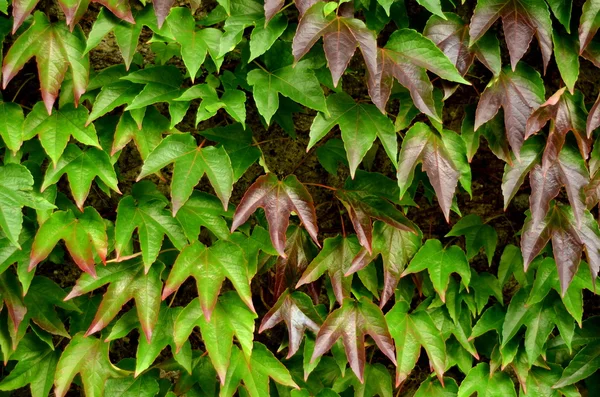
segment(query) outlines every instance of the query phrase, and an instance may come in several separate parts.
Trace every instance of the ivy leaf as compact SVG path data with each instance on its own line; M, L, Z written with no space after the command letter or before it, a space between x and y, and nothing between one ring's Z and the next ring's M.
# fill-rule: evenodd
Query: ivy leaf
M383 353L396 365L396 360L394 354L394 344L389 332L385 317L379 308L363 296L358 302L349 298L344 299L341 307L331 312L321 327L317 337L311 361L314 361L328 351L339 338L343 339L347 359L353 371L361 383L364 379L365 353L364 340L366 335L370 335Z
M271 71L264 69L255 69L249 72L247 76L247 82L251 86L257 108L259 112L268 124L279 107L279 94L283 95L302 105L322 112L327 113L327 107L322 89L314 72L310 67L310 61L299 62L294 66L290 65L281 67Z
M319 331L322 320L316 311L310 298L303 293L298 291L290 292L287 289L280 297L275 304L263 318L258 332L261 333L265 330L272 328L283 320L286 324L288 331L289 345L287 357L289 359L298 351L306 329L310 330L316 335Z
M171 181L171 192L173 213L174 217L180 208L184 205L191 195L194 188L199 182L203 175L206 174L217 195L221 201L225 210L227 209L230 196L233 189L233 171L229 157L223 148L197 146L195 138L190 134L175 134L167 137L152 151L146 160L138 177L138 181L146 176L157 172L169 164L174 163L173 177Z
M579 53L582 54L592 40L600 25L597 21L597 17L600 12L600 4L594 0L588 0L583 4L582 13L579 26L579 40L580 46Z
M436 108L433 96L433 87L427 75L427 69L446 80L469 85L470 83L463 78L449 59L432 41L414 30L406 29L400 29L391 35L385 47L379 50L376 59L376 67L368 68L368 84L369 94L374 104L383 112L390 95L394 78L403 86L409 90L413 103L419 110L437 121L441 122L441 116Z
M125 109L130 111L143 108L156 103L165 102L170 102L181 95L181 86L183 79L180 70L171 65L149 67L131 73L121 79L138 84L145 84L143 89Z
M578 91L573 95L567 92L565 86L554 94L548 100L532 113L527 122L525 139L538 132L544 127L549 120L552 120L549 136L548 136L542 160L542 165L545 170L557 159L565 142L566 136L569 131L572 131L577 141L582 157L587 159L591 149L592 143L591 139L586 135L586 129L585 125L587 117L582 94Z
M219 376L221 385L225 385L232 368L236 364L233 358L237 349L232 347L234 334L240 344L246 358L250 358L254 351L253 341L254 327L254 322L257 316L254 312L250 311L245 303L233 292L227 292L220 296L209 321L205 316L199 300L195 299L186 307L182 310L174 325L174 339L178 350L186 342L196 325L201 329L202 337L212 363Z
M142 160L146 160L151 152L159 145L162 140L162 134L169 130L169 120L161 114L152 105L146 109L143 122L142 128L138 128L137 124L131 115L131 112L126 112L122 114L116 128L110 153L111 157L124 148L129 142L133 140L140 154Z
M336 196L342 203L346 209L356 232L361 245L366 248L369 253L372 253L372 242L373 236L371 219L378 219L398 229L414 233L416 234L416 227L404 214L388 201L375 195L359 191L345 190L340 189L336 191Z
M566 34L562 29L558 28L553 30L553 38L555 58L558 67L563 81L570 92L574 94L574 86L578 79L580 66L579 63L579 59L578 42L575 34ZM563 3L562 1L558 1L559 3Z
M543 0L484 0L477 3L471 20L470 29L471 44L476 43L488 30L498 18L502 18L505 39L510 55L512 70L515 71L518 63L527 51L530 42L535 35L542 54L545 71L552 55L552 24L548 7Z
M133 232L137 229L144 264L147 270L155 262L161 248L164 235L168 236L177 249L183 249L187 242L182 226L165 208L168 202L166 198L149 182L142 182L133 186L132 195L126 196L119 201L115 226L115 248L118 260L129 246Z
M556 388L562 388L577 382L590 376L600 368L600 342L594 341L583 347L573 358L569 364L564 370L560 379L551 387Z
M7 148L11 150L13 154L17 153L26 138L24 135L23 127L24 117L22 107L16 103L10 102L0 102L0 135Z
M70 70L70 74L75 106L85 91L88 82L89 64L89 57L84 55L85 37L81 28L77 28L73 33L69 32L67 26L61 22L51 24L43 12L35 12L34 21L27 31L17 38L4 58L2 72L2 88L5 89L14 76L20 71L28 60L35 56L36 58L43 101L48 114L52 113L53 105L61 87L67 71Z
M10 359L16 360L17 364L10 372L0 383L0 391L8 391L22 388L29 384L32 397L44 397L48 396L52 387L56 367L59 357L59 351L50 349L48 345L35 337L33 333L28 333L21 341L17 350Z
M416 311L412 313L408 313L409 308L407 302L397 302L394 306L386 315L386 319L390 328L390 332L396 344L397 367L396 378L396 387L399 387L409 376L417 362L420 352L422 346L425 350L429 358L431 367L435 372L439 380L443 385L444 380L443 375L445 371L446 359L446 347L442 335L428 313L424 311Z
M58 362L56 372L54 384L54 394L59 397L65 396L75 376L79 373L86 396L95 397L100 397L104 395L104 388L106 380L110 377L126 376L127 372L116 367L110 362L109 355L109 344L92 337L86 337L81 334L77 334L73 338L63 352Z
M287 288L293 286L298 280L309 264L316 255L316 248L310 240L306 230L294 225L288 229L285 251L286 258L279 256L275 265L275 277L273 291L273 298L278 299L285 292ZM318 292L311 290L311 294L318 296Z
M458 397L468 397L476 393L480 397L512 396L517 397L515 390L514 385L508 374L502 371L496 371L490 376L491 372L488 363L480 363L469 371L466 377L462 382L458 391Z
M130 104L143 88L143 86L139 84L135 84L128 81L119 80L101 86L101 91L96 97L94 101L93 107L86 121L86 126L95 120L118 107L126 104ZM126 114L131 114L131 112L127 112Z
M375 75L377 71L377 45L374 33L360 20L346 16L341 16L336 13L325 14L324 9L326 2L317 2L301 17L292 45L292 51L296 62L306 55L316 42L323 36L323 47L332 76L334 87L337 87L339 80L346 69L357 47L360 49L370 74Z
M245 128L246 111L245 106L246 96L244 92L236 89L229 89L225 88L223 95L219 98L216 88L208 84L200 84L191 87L182 93L182 95L175 99L176 103L189 104L190 100L202 98L201 102L196 115L196 124L209 119L217 114L218 110L224 108L233 119L241 123L243 128Z
M504 113L504 123L508 140L518 160L520 151L526 136L526 127L527 121L533 112L544 102L545 92L543 82L539 74L527 65L521 63L512 70L505 66L499 75L490 82L481 96L477 107L475 119L475 130L493 118L502 106Z
M451 397L455 397L458 391L458 386L453 378L447 377L443 377L443 384L437 379L429 378L422 382L417 391L415 392L414 397L427 397L432 396Z
M499 74L501 69L500 48L497 39L491 34L486 36L471 47L469 41L469 28L458 15L451 13L442 13L443 17L436 15L430 17L423 31L423 35L433 41L455 66L459 73L465 77L476 56L495 76Z
M274 174L269 173L260 177L248 188L235 212L231 228L231 233L247 221L250 216L259 208L263 208L269 225L269 231L273 245L281 257L286 257L285 251L286 231L289 224L289 217L292 211L296 213L315 243L320 246L317 239L318 227L316 220L316 214L312 198L304 185L293 175L288 176L280 182Z
M101 330L108 325L126 303L132 299L135 300L138 317L147 340L152 338L153 331L159 315L160 305L160 294L162 283L160 277L165 265L160 263L153 266L147 271L139 259L133 259L126 261L112 264L98 269L96 278L84 273L64 300L68 300L95 290L110 283L104 295L97 312L88 329L85 337Z
M586 123L586 127L587 137L591 137L594 130L600 127L600 94L594 104L590 110Z
M200 30L195 30L196 22L192 14L189 9L180 7L171 9L168 19L168 24L171 31L177 42L181 47L181 56L188 71L193 84L198 72L205 60L207 53L211 53L213 60L217 61L210 50L210 41L215 35L215 29L207 28Z
M521 239L521 249L523 254L525 269L531 264L533 260L541 251L551 238L561 287L561 295L564 295L579 266L582 251L585 247L593 280L597 277L600 267L600 258L598 254L600 247L600 231L596 222L591 214L586 210L582 213L581 225L577 226L572 208L555 203L544 219L538 222L533 221L531 217L526 220Z
M400 153L397 177L400 190L400 198L404 195L412 183L416 166L419 162L423 162L422 169L426 172L433 187L447 222L449 222L450 209L455 190L460 176L458 165L454 163L451 153L451 138L446 132L440 136L424 123L418 122L413 125L405 135Z
M105 394L108 395L122 397L153 397L159 393L159 385L157 380L151 375L145 374L136 378L132 376L124 378L112 379L108 379L105 385Z
M252 31L250 38L250 55L248 62L253 60L265 53L272 47L275 42L284 32L287 28L288 24L288 20L284 15L280 15L273 18L274 19L267 18L264 24L257 22L255 27ZM267 3L265 2L265 8Z
M22 291L14 274L8 270L0 274L0 302L3 302L7 309L9 318L8 325L12 325L12 329L8 331L17 333L21 324L25 318L28 310L24 303ZM13 340L12 347L13 351L17 347ZM7 361L7 356L5 352L5 361Z
M13 246L20 249L19 238L21 234L23 221L23 215L22 208L25 206L40 210L50 210L56 207L41 197L35 195L33 188L34 180L29 170L24 166L17 164L7 164L0 168L0 227Z
M445 237L454 237L464 235L466 241L467 259L471 260L482 248L484 249L490 266L496 249L498 237L494 228L489 225L482 223L481 218L475 214L470 214L460 219Z
M470 268L466 257L463 251L458 246L454 245L448 248L444 248L439 240L435 239L429 239L425 243L414 256L409 265L402 274L402 277L410 274L419 272L427 269L431 279L434 288L439 295L442 301L446 302L446 291L451 273L458 273L461 277L464 286L468 289L471 276Z
M512 161L512 165L507 163L504 168L504 172L502 180L502 191L504 199L504 209L506 210L511 200L516 194L523 183L528 173L540 162L543 148L543 140L539 137L532 137L523 143L520 154L520 161Z
M362 249L353 260L352 265L345 273L348 275L360 270L379 254L382 258L384 282L380 302L380 307L383 307L393 295L400 280L402 272L409 261L416 253L421 246L422 232L415 233L402 230L383 222L378 221L374 223L373 234L373 248L372 253L368 261L363 259L367 254L366 249Z
M324 240L323 248L306 269L297 284L296 288L315 281L319 278L326 272L328 273L336 299L341 304L350 296L352 280L348 275L354 258L360 250L360 246L355 236L345 237L339 235L332 238L328 238Z
M589 175L585 163L579 154L574 149L569 146L565 146L560 153L558 159L549 164L547 167L536 165L530 173L530 183L532 192L530 198L531 215L534 222L538 222L542 220L548 211L550 205L550 201L556 197L560 191L560 188L564 186L575 216L578 226L581 222L582 214L586 207L584 189L589 183Z
M397 136L392 123L387 117L379 112L375 106L367 104L356 103L350 96L343 92L331 95L327 99L328 116L320 112L313 121L310 131L310 141L306 149L309 150L326 135L334 126L339 125L349 163L351 175L353 179L358 166L372 145L376 137L380 139L392 163L397 167Z
M191 276L196 279L199 298L205 317L209 322L222 285L225 278L229 279L246 305L254 312L254 307L252 303L252 294L250 290L250 278L247 271L247 262L244 255L244 251L237 245L223 240L219 240L209 248L198 241L184 248L178 256L166 282L162 294L162 300L166 299L170 294L177 290L186 279Z
M38 230L32 247L29 265L29 270L31 270L47 257L59 241L63 240L74 261L81 270L95 277L96 273L95 264L95 254L99 257L101 261L105 264L108 247L108 238L106 232L106 225L104 221L95 209L87 206L82 213L75 215L72 210L54 212L50 217Z
M69 144L54 168L48 167L41 189L42 193L50 186L56 184L60 179L62 175L67 174L72 194L78 208L83 211L84 205L90 191L93 180L97 178L117 193L121 194L117 184L118 180L109 156L103 151L94 147L89 148L83 152L76 144Z
M197 190L194 191L186 203L178 212L176 218L181 225L189 241L197 240L202 227L207 228L220 239L226 240L230 237L229 228L224 217L231 218L231 212L224 210L221 202L217 197Z
M25 137L39 136L40 143L52 161L55 168L66 147L71 137L88 146L100 148L94 125L86 125L88 113L85 107L81 106L76 108L71 104L66 105L60 109L54 111L51 115L45 111L43 103L39 102L33 108L26 118L23 127Z
M220 395L224 397L232 397L239 385L241 380L244 382L245 389L249 396L254 397L269 396L269 378L271 378L281 385L300 389L293 380L287 368L262 344L255 342L252 351L252 356L248 363L237 347L232 350L231 361L225 382L220 391Z

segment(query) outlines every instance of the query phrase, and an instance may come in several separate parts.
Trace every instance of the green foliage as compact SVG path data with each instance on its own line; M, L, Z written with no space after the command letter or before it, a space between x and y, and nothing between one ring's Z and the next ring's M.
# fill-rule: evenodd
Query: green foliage
M244 0L190 1L190 7L169 0L141 1L95 0L99 5L88 8L90 0L58 0L58 5L34 0L0 1L1 70L0 123L0 392L38 397L66 395L148 397L196 396L307 397L408 395L417 397L574 396L598 394L600 327L596 290L600 261L600 134L600 96L594 101L600 57L600 0L477 0L358 0L322 1Z

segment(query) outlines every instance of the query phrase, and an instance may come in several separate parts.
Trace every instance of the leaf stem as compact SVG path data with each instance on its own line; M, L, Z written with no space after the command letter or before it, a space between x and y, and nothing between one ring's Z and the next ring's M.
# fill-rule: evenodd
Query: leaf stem
M253 143L251 146L259 146L262 144L273 142L276 141L287 140L291 139L288 137L285 137L281 138L276 138L262 141Z
M337 191L337 189L333 187L317 183L311 183L305 182L307 183L303 183L304 185L320 187L325 189L333 191Z
M13 97L12 102L15 102L16 99L19 94L26 84L30 81L36 76L34 75L32 75L28 78L22 83Z
M118 263L131 259L138 257L142 255L142 252L137 252L137 253L130 255L118 258L110 259L112 260L107 260L106 263ZM163 253L175 251L180 251L176 248L170 248L163 250L159 251L159 255Z
M263 66L255 60L251 61L255 64L266 73L270 74L270 72Z

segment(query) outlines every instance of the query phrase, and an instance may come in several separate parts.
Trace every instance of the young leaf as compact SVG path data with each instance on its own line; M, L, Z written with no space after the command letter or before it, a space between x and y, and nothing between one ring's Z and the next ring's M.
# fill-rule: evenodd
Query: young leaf
M408 377L416 364L419 357L421 346L425 349L429 358L431 367L435 372L439 380L443 385L444 380L443 375L445 370L446 360L446 347L442 335L434 323L429 314L425 311L416 311L412 313L408 314L409 306L404 302L397 302L394 306L386 315L386 320L389 326L390 333L396 344L397 369L396 376L396 387L399 387Z
M488 263L490 266L494 255L498 239L497 233L494 228L489 225L482 223L481 219L478 215L470 214L460 219L446 235L445 237L454 237L464 235L466 242L467 257L470 261L483 247L487 256Z
M72 194L78 208L83 211L84 205L90 191L93 180L97 178L117 193L121 194L117 184L118 180L109 156L103 151L94 147L89 148L84 151L74 144L69 144L64 152L56 164L54 168L48 167L41 189L42 192L50 186L56 184L60 179L62 175L67 174Z
M247 221L252 214L259 208L263 208L269 225L269 231L273 245L281 257L286 257L285 251L286 233L289 223L289 217L292 211L296 213L315 243L320 246L317 238L318 228L316 220L316 214L312 198L304 185L293 175L288 176L280 182L274 174L269 173L260 177L248 188L235 212L231 228L232 232Z
M279 94L283 95L302 105L322 112L327 113L327 107L322 89L314 72L310 67L310 61L303 61L293 65L283 66L271 71L264 69L255 69L250 71L247 76L247 82L251 86L257 108L259 112L268 124L279 107Z
M324 239L323 248L306 269L297 284L296 288L315 281L327 272L331 281L334 294L338 302L342 304L345 298L350 297L352 278L347 276L351 267L353 260L359 251L360 246L355 236L345 237L338 235L336 237Z
M51 24L44 13L37 11L34 15L34 22L13 44L4 58L2 72L3 79L1 88L5 89L14 76L20 71L28 60L35 56L37 63L43 101L48 114L52 114L52 108L66 74L69 69L75 105L76 107L88 84L89 62L89 57L84 55L85 41L83 31L79 28L73 33L69 32L67 26L60 22Z
M200 327L203 339L210 358L223 386L227 380L227 375L231 368L235 364L232 358L236 349L233 349L233 340L234 334L240 344L247 359L253 354L253 346L254 322L257 317L255 313L251 312L245 303L233 292L228 292L220 296L209 321L205 316L199 300L194 300L182 310L174 325L174 340L178 350L186 341L196 326Z
M461 277L464 286L468 289L471 276L469 265L466 257L463 251L458 246L454 245L447 249L443 247L440 241L435 239L429 239L425 243L414 256L409 265L402 274L402 277L410 274L419 272L427 269L435 290L439 294L442 301L446 302L446 291L451 273L458 273Z
M501 69L500 48L497 39L492 35L488 35L471 47L469 45L469 32L468 27L459 16L453 13L443 13L444 18L436 15L430 17L423 31L423 35L433 41L444 53L453 64L461 75L465 76L476 56L495 76L499 74Z
M545 170L557 159L565 142L566 135L570 130L575 135L582 157L587 159L591 149L592 143L591 139L586 135L586 129L585 124L587 117L582 94L578 91L573 95L567 92L565 86L554 94L543 104L538 109L532 113L527 122L525 139L541 130L549 120L553 121L547 141L542 160L542 165Z
M373 259L378 255L382 255L384 282L380 302L380 307L383 307L393 295L400 280L402 272L409 261L416 253L421 245L422 233L414 233L405 231L394 227L384 222L378 221L374 223L373 237L373 250L370 258ZM364 247L353 260L351 268L345 273L348 275L360 270L371 261L363 260L367 253Z
M196 280L199 298L205 317L209 322L225 277L229 279L246 305L254 312L250 288L250 278L247 271L247 262L244 255L244 251L237 245L223 240L219 240L209 248L198 241L184 248L177 258L166 282L162 294L163 301L180 286L188 277L193 276Z
M265 330L272 328L283 320L288 328L289 347L287 357L289 359L297 352L299 348L306 329L310 330L316 335L319 331L320 325L322 321L315 309L311 300L308 296L301 292L295 291L293 292L285 291L276 303L263 318L258 332L261 333Z
M467 397L471 396L475 393L480 397L508 397L517 396L513 383L509 376L505 372L497 371L490 376L490 371L489 364L485 363L480 363L469 371L466 377L462 382L458 391L458 397Z
M502 18L505 39L510 55L512 70L515 71L518 63L527 51L529 45L535 34L542 54L545 71L552 55L552 24L548 7L543 0L479 0L475 9L471 20L470 29L471 44L476 43L488 30L498 18Z
M339 125L350 168L350 173L353 178L357 168L372 145L377 136L380 140L393 164L397 166L397 136L392 123L387 117L379 112L375 106L367 104L356 103L350 96L343 92L331 95L327 99L328 116L320 112L313 121L310 131L310 141L307 147L308 151L318 142L335 126Z
M242 380L244 382L245 390L250 397L269 396L269 377L282 385L299 389L287 368L262 344L255 342L252 351L252 356L248 363L237 347L232 350L231 361L224 384L220 391L220 395L224 397L232 397Z
M81 334L76 334L64 350L58 362L56 370L54 385L54 394L59 397L65 396L73 380L78 373L81 377L81 379L86 396L93 397L100 397L104 395L104 389L106 380L110 377L126 376L127 372L116 367L110 362L109 355L109 344L92 337L86 337Z
M29 170L24 166L16 164L8 164L0 168L0 227L6 236L14 246L20 249L19 238L22 230L23 218L22 208L25 206L40 210L50 210L56 207L41 197L35 195L33 189L34 180Z
M419 162L423 163L422 168L427 174L434 189L447 222L449 222L451 204L460 175L458 165L453 161L451 141L449 134L445 132L440 136L424 123L419 122L413 125L404 138L399 158L399 164L397 174L398 183L400 188L400 198L404 195L412 183L416 166Z
M504 123L508 140L518 160L520 151L526 136L526 124L531 114L544 102L545 92L543 82L539 74L527 65L521 63L512 70L508 67L504 67L499 75L490 82L481 96L477 107L475 119L475 130L493 118L501 106L504 111Z
M71 104L66 105L52 114L47 113L42 102L38 102L27 116L23 126L24 136L31 137L38 135L41 144L44 149L52 161L54 168L66 148L71 136L83 144L100 148L95 128L93 125L87 125L86 120L89 116L86 108L82 106L76 108Z
M95 263L95 254L99 257L101 261L105 264L108 247L108 238L106 232L106 225L104 221L95 209L87 206L82 213L75 215L72 210L54 212L48 220L39 228L32 246L29 265L30 271L39 263L48 257L58 241L63 240L74 261L80 269L94 277L96 276Z
M164 139L148 156L137 179L138 181L146 176L157 172L169 164L174 163L173 177L171 181L171 192L173 213L174 217L180 208L184 205L191 195L194 188L199 182L203 175L206 174L217 195L221 200L224 209L227 209L233 186L233 171L229 157L223 148L197 146L195 138L190 134L174 134Z
M330 349L339 338L343 339L347 359L353 371L362 384L364 380L365 352L364 340L366 335L370 335L383 353L396 365L396 360L394 354L394 344L389 332L385 317L379 308L363 296L358 302L352 299L344 299L342 306L331 313L322 325L317 337L311 361L321 356Z
M394 78L409 91L415 106L421 111L435 120L441 122L441 116L436 108L433 96L433 87L427 75L427 69L446 80L464 84L471 84L464 79L444 53L430 40L414 30L406 29L401 29L391 35L385 47L379 50L376 60L376 68L368 68L368 84L369 94L374 104L383 112L391 92Z
M129 245L133 233L137 228L144 264L147 269L155 262L161 248L164 235L168 236L177 249L183 249L187 242L182 226L165 208L169 201L149 182L143 182L134 185L131 196L126 196L120 200L117 209L117 216L115 224L115 249L118 260L122 255Z
M326 3L317 1L301 18L292 45L292 51L296 62L306 55L316 42L323 36L323 47L331 73L334 87L336 87L342 75L346 69L357 47L360 49L370 74L375 75L377 71L377 45L374 33L361 21L357 19L332 13L325 15L324 10Z

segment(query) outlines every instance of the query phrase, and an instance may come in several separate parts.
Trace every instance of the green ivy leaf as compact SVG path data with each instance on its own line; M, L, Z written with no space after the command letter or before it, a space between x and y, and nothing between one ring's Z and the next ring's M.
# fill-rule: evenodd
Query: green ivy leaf
M461 384L458 391L457 397L468 397L475 393L480 397L504 397L517 396L513 383L509 376L505 372L497 371L490 376L490 369L488 363L480 363L471 370Z
M488 263L490 266L495 252L498 239L497 233L494 228L487 224L482 223L481 218L475 214L470 214L460 219L446 235L445 237L465 236L467 253L467 258L470 260L483 248L487 256Z

